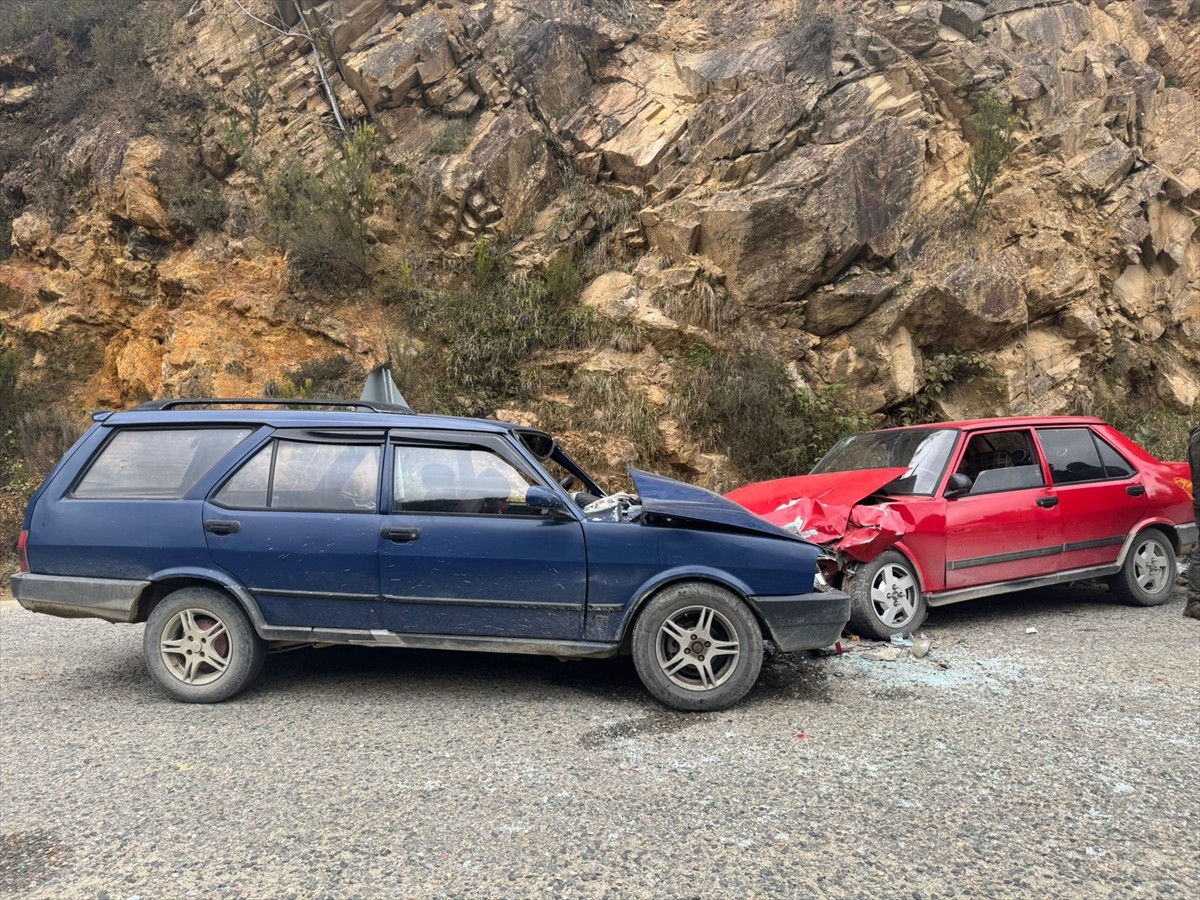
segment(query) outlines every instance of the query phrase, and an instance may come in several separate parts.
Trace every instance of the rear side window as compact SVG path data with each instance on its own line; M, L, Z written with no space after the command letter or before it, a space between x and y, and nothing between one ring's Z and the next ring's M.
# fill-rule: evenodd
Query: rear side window
M253 428L207 428L203 429L128 429L117 432L104 446L74 489L73 496L80 499L181 499L225 455L253 432Z
M320 512L376 512L382 451L381 445L346 444L329 442L312 443L279 439L271 442L251 458L216 494L213 501L221 506L244 509L273 509Z
M1101 437L1094 435L1095 442L1100 454L1101 460L1106 478L1120 479L1132 477L1135 473L1133 467L1112 447Z
M1055 485L1131 477L1133 473L1132 468L1113 448L1103 441L1096 438L1089 428L1064 428L1060 429L1038 429L1038 435L1045 450Z

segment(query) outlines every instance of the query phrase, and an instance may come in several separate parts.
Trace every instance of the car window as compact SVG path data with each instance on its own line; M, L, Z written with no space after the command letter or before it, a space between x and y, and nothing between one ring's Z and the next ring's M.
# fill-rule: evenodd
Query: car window
M1043 486L1045 481L1030 430L1006 430L994 432L978 432L968 436L956 473L967 476L971 481L970 495L1016 490Z
M941 479L958 439L958 431L950 429L909 428L866 433L843 438L811 469L811 474L903 467L906 472L883 488L889 494L931 495Z
M253 428L210 428L206 429L126 429L114 434L77 484L72 495L80 499L181 499L227 453L252 433Z
M530 509L524 502L527 488L535 482L494 452L482 448L464 447L398 445L395 449L393 507L394 513L449 513L491 515L541 515L540 511Z
M1128 464L1110 447L1102 441L1097 440L1090 429L1085 427L1038 429L1038 435L1046 454L1051 470L1051 476L1055 484L1066 484L1128 477L1133 474ZM1101 460L1102 448L1108 451L1109 460Z
M1132 477L1135 473L1133 467L1110 445L1100 436L1092 433L1100 456L1106 478L1122 479Z
M248 509L266 508L297 511L338 512L376 512L382 447L378 445L363 445L328 442L312 443L279 439L272 441L242 466L214 497L214 502L225 507Z

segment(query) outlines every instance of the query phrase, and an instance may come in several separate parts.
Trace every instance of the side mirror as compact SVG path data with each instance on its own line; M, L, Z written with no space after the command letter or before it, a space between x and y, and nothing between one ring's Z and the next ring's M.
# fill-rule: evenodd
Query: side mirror
M525 498L526 505L531 509L546 510L554 517L571 517L565 503L559 495L546 488L534 485L527 488Z
M973 484L972 480L969 476L962 473L953 473L950 477L944 497L950 499L969 493L972 488Z

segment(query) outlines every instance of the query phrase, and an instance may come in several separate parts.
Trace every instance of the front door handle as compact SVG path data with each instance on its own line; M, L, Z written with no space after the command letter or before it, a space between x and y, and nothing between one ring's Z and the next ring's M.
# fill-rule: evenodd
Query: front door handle
M1044 497L1041 497L1036 500L1036 504L1040 507L1045 508L1052 508L1059 504L1059 499L1055 496L1048 496Z
M206 520L203 527L207 531L217 535L227 535L240 531L240 522L232 520Z
M1127 493L1131 496L1143 496L1146 491L1145 487L1142 485L1132 485L1127 487Z
M414 541L420 537L420 530L416 528L385 527L381 531L381 536L390 541L397 543L404 543Z

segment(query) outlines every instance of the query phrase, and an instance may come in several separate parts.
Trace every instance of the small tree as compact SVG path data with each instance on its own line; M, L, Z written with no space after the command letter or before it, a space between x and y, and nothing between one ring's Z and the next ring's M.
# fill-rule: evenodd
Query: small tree
M990 95L985 95L980 102L978 111L968 120L979 137L972 147L967 167L966 191L959 187L955 195L966 215L968 225L974 226L991 197L994 184L1003 166L1015 149L1016 142L1013 134L1016 117L1010 107Z
M313 173L301 160L294 160L267 185L265 204L266 215L281 245L287 252L288 264L305 282L331 288L346 288L366 285L369 281L367 219L374 207L375 187L374 169L377 163L376 134L369 125L359 124L340 145L340 155L332 159L322 174Z

